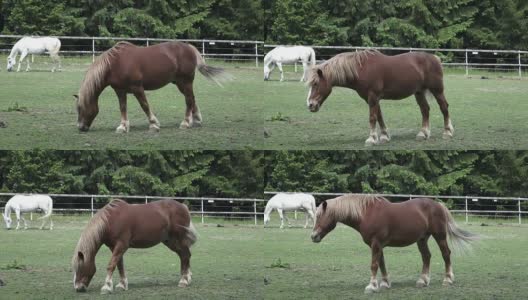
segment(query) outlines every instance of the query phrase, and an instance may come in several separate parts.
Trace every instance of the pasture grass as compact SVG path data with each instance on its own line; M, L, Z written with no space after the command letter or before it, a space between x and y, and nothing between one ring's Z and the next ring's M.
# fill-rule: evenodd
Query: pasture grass
M204 118L203 127L184 130L178 128L185 111L184 99L173 84L147 93L151 106L161 123L160 134L148 133L148 121L134 97L129 95L128 107L131 130L128 134L119 135L114 132L120 121L118 102L111 88L105 90L100 99L100 111L91 130L87 133L79 133L76 127L77 115L72 95L77 92L85 71L92 61L86 57L68 57L63 60L64 71L50 74L47 58L37 58L32 72L8 73L0 70L0 120L8 124L6 128L0 128L0 149L44 148L49 149L174 149L270 149L305 149L330 150L365 149L364 142L368 135L368 107L354 91L337 87L318 113L310 113L306 107L307 88L300 82L301 72L294 73L292 65L285 67L285 82L277 81L279 74L275 71L270 82L263 82L261 68L255 68L254 62L230 63L210 59L208 64L224 66L236 79L219 87L198 74L195 83L195 94ZM448 142L442 139L443 118L435 100L430 98L432 135L429 140L420 142L414 141L421 124L421 114L413 98L397 101L382 101L382 109L393 140L385 145L376 146L371 149L461 149L465 150L528 149L528 125L526 121L528 80L498 78L503 73L476 71L468 79L457 69L446 69L446 93L455 130L454 138ZM479 79L482 75L491 79Z
M441 299L519 299L528 293L524 280L528 259L523 251L528 245L528 228L524 226L491 226L461 225L466 229L484 236L471 254L453 256L455 286L442 287L443 263L437 245L431 239L432 264L431 285L421 290L413 287L421 269L421 259L415 246L400 248L386 248L385 256L393 288L374 295L364 295L363 290L369 281L370 252L354 230L340 225L319 244L313 244L310 239L310 230L297 227L280 230L274 214L270 228L247 225L241 226L235 222L223 222L223 227L217 227L218 218L202 226L196 218L194 222L199 234L199 240L192 250L193 282L189 288L177 288L179 263L177 256L162 245L147 249L130 249L124 258L129 281L129 291L104 296L98 295L105 278L105 267L109 258L109 251L103 247L98 256L97 265L98 270L86 294L76 294L73 289L70 262L73 251L82 229L88 220L88 216L56 216L54 231L32 229L15 231L0 229L0 278L7 284L0 288L0 299L70 299L74 297L82 299L139 299L143 298L214 299ZM115 273L114 284L119 278Z

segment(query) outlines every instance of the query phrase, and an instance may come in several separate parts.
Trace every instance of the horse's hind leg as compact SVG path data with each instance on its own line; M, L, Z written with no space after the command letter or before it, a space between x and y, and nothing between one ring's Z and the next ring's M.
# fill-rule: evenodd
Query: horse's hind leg
M430 135L429 114L430 108L426 97L424 91L419 92L415 94L416 101L420 108L422 116L422 127L419 133L417 134L416 139L419 140L424 140L429 139Z
M379 143L381 143L382 144L390 141L390 136L388 132L388 129L385 124L383 118L380 105L378 103L377 114L377 121L380 127L380 132Z
M127 95L125 91L118 90L114 90L119 100L119 103L121 115L121 120L120 124L116 129L116 133L128 133L129 131L130 126L127 113Z
M369 107L369 116L370 132L369 137L365 142L365 146L370 146L378 144L378 137L376 129L377 117L378 112L379 108L379 97L373 94L369 95L368 103Z
M449 106L444 94L443 90L439 91L437 91L431 90L438 103L444 117L444 129L443 138L446 139L451 139L454 133L454 128L451 121L449 114L448 107Z
M434 237L436 241L437 242L443 257L445 264L445 276L443 281L443 285L446 286L453 284L454 280L454 276L450 259L450 256L451 252L448 245L447 238L446 234L444 232L443 234L435 235Z
M385 263L384 258L383 250L381 250L381 254L379 260L379 265L382 276L382 279L380 283L380 288L390 288L391 286L389 279L388 274Z
M117 266L119 272L120 278L120 282L114 287L117 289L126 290L124 291L128 290L128 281L125 273L124 266L124 261L123 256L120 257L122 258L118 261Z
M280 72L280 77L281 75L280 80L281 82L284 81L283 71L282 64L281 62L276 62L276 64Z
M153 132L159 132L160 128L160 124L158 120L152 112L150 108L149 104L144 92L143 88L140 88L135 91L134 90L134 94L140 104L140 105L147 116L150 124L149 126L149 130Z
M201 126L202 118L201 114L198 107L196 103L192 85L194 81L186 81L184 82L175 82L175 83L182 94L184 95L186 103L186 110L185 117L181 124L180 123L180 128L185 129L193 127L197 127Z
M430 264L431 254L429 250L427 242L428 238L429 237L423 239L417 240L417 244L422 257L423 265L422 271L419 279L417 280L416 285L418 287L425 287L429 285L430 279L429 272L430 274Z
M181 277L178 286L181 287L186 287L191 284L192 277L192 273L190 267L190 263L191 253L189 247L180 244L176 241L170 241L164 244L173 251L177 253L180 258L181 267L180 269Z
M382 253L382 248L375 242L373 242L371 246L372 257L371 264L371 278L369 283L370 284L365 287L365 293L370 293L377 292L379 291L379 287L377 279L377 272L379 265L380 258Z

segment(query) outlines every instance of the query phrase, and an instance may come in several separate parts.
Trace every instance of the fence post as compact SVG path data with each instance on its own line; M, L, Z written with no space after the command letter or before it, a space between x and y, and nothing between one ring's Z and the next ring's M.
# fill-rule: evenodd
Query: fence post
M149 44L149 38L147 38L146 41L146 45L148 48Z
M518 56L519 72L519 77L522 78L522 71L521 56L521 52L522 51L518 50Z
M92 194L91 199L91 215L93 218L94 212L94 197Z
M519 196L518 201L518 206L519 218L518 222L519 220L519 225L523 224L522 223L521 207L521 201Z
M467 225L468 221L468 200L466 195L465 200L465 220L466 218L465 222Z
M468 51L466 48L465 53L465 60L466 76L470 75L469 74L468 58ZM467 198L466 201L467 203Z
M204 59L205 61L205 42L206 41L202 40L202 56Z
M96 61L95 60L95 39L96 38L92 37L92 62Z
M201 198L201 222L203 225L204 221L204 207L203 198Z
M258 201L254 200L254 217L255 225L257 225L257 202Z
M256 41L255 46L255 54L256 66L258 69L259 65L258 50L258 44Z
M149 203L148 202L148 196L145 196L145 204Z

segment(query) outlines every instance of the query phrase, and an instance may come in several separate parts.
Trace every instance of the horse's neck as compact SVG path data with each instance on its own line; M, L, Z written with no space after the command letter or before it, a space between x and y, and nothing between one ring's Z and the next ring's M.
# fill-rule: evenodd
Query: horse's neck
M12 49L10 53L9 58L16 58L16 57L20 51L19 46L15 44L15 45Z
M12 204L8 202L8 204L7 202L4 208L4 215L5 217L9 217L9 214L10 216L12 210L13 210Z

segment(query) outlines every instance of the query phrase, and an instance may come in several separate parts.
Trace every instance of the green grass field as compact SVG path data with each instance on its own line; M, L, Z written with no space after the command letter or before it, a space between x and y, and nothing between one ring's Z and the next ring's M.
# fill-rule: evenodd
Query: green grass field
M203 127L186 130L178 129L184 114L185 106L183 97L173 85L146 93L162 127L159 134L149 134L147 119L133 96L129 96L129 116L132 132L120 136L114 132L120 121L118 102L112 90L108 87L100 98L100 111L91 130L87 133L79 133L76 127L77 116L72 95L77 92L84 73L91 60L75 58L64 59L64 72L51 74L45 58L37 58L33 72L8 73L0 70L0 119L8 124L6 128L0 128L0 149L46 148L51 149L232 149L325 149L330 150L353 149L365 149L364 142L368 134L368 107L353 90L336 88L319 113L310 113L306 107L307 90L304 84L297 82L302 74L293 72L291 65L286 68L286 82L277 82L278 72L272 74L272 81L262 81L262 70L251 64L226 64L212 60L211 65L222 65L237 78L222 88L198 75L195 84L195 94L204 118ZM397 101L382 101L382 110L392 136L392 142L373 149L524 149L528 146L528 125L526 121L528 80L500 79L496 73L474 73L472 78L466 78L457 70L448 71L445 79L446 93L455 130L454 138L448 142L441 139L443 119L435 100L431 99L431 116L432 138L423 142L414 141L421 123L421 114L413 98ZM479 79L484 74L492 79Z
M418 290L414 285L421 269L421 259L415 246L403 248L386 248L385 255L393 287L376 295L364 295L363 290L369 279L370 256L368 247L362 243L358 234L350 228L339 226L319 244L313 244L309 238L310 230L297 227L281 230L277 228L277 218L275 213L270 229L209 219L209 225L196 224L200 239L192 250L193 281L190 287L183 289L177 287L179 262L177 256L163 246L142 250L130 249L124 258L129 281L129 290L108 296L100 296L99 291L105 276L105 267L109 258L109 251L102 247L97 263L98 270L87 293L76 294L73 289L69 263L80 232L87 221L88 217L55 217L55 228L52 232L33 229L14 231L0 230L0 278L7 284L0 288L0 299L70 299L78 295L82 299L108 298L127 299L155 298L188 299L430 299L519 299L528 293L524 280L528 259L522 250L528 248L528 228L524 226L462 226L467 229L485 236L470 255L453 257L456 285L449 287L442 287L443 262L435 244L431 240L432 261L431 286ZM217 221L223 223L225 227L216 227ZM118 277L114 273L114 284Z

